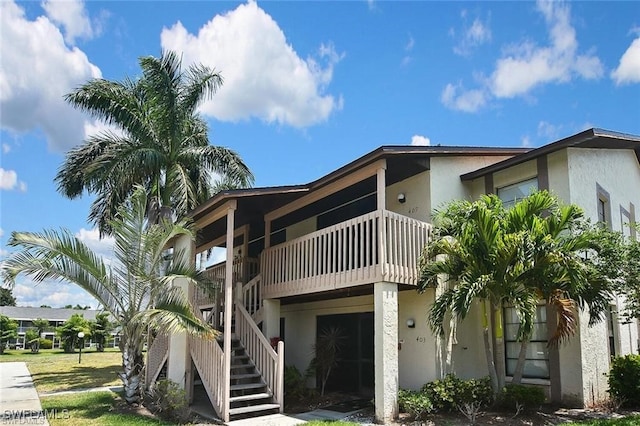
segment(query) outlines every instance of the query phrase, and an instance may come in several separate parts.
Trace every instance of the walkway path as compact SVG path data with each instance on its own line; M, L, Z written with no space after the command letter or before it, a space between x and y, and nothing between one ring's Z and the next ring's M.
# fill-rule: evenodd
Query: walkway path
M42 410L41 404L31 376L25 362L4 362L0 364L0 420L8 423L23 424L28 424L28 422L48 425L45 414Z

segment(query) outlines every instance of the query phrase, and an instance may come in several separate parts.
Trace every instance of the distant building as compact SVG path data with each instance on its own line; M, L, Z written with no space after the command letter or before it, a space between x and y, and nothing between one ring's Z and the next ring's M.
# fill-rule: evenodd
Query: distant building
M34 328L33 321L37 319L45 319L49 321L49 329L45 330L41 335L42 338L52 341L52 348L59 348L61 345L60 339L56 334L56 328L63 325L73 314L79 314L88 320L95 320L96 316L102 310L88 310L74 309L52 308L28 307L0 306L0 313L18 322L18 338L9 344L18 348L26 348L25 336L27 331ZM107 347L118 347L120 337L118 333L114 330L111 337L107 343ZM85 346L91 346L93 343L90 338L85 340Z

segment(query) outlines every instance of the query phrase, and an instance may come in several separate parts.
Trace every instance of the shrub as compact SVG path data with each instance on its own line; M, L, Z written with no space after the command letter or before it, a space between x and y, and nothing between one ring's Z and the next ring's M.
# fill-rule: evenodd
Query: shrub
M40 338L40 348L43 349L52 349L53 345L53 344L52 340L47 339L43 338Z
M398 402L400 411L407 413L415 420L421 420L428 414L433 412L434 410L433 404L425 392L419 392L400 389L398 396Z
M518 412L522 410L526 411L538 409L545 402L545 394L542 388L517 384L509 384L505 386L501 395L501 402L505 407L514 408L514 406Z
M460 379L452 374L448 374L445 378L425 384L422 388L422 392L426 394L436 410L452 412L467 404L475 404L479 406L488 406L494 401L489 378L465 380Z
M177 383L166 378L155 383L148 392L146 400L148 408L161 417L169 421L181 424L188 423L190 416L190 410L185 390L181 388Z
M284 394L286 403L304 398L307 393L306 378L295 366L291 365L285 366L284 377Z
M631 354L623 357L617 357L613 359L608 379L609 389L609 393L611 397L619 401L623 401L624 405L636 407L640 405L640 355L635 355Z

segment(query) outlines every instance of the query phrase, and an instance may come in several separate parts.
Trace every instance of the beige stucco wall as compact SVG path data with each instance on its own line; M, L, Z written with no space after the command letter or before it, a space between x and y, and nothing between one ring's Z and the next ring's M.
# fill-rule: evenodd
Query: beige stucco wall
M436 339L429 327L427 321L428 310L434 299L434 291L430 290L423 294L419 294L414 290L400 291L398 299L399 309L398 317L400 349L398 353L399 363L399 388L417 390L426 383L439 378L438 366L439 358L437 351ZM415 328L407 328L407 322L411 318L415 323Z
M430 222L431 218L431 208L429 188L430 188L430 171L425 171L399 182L393 184L386 187L385 195L386 199L386 209L424 222ZM399 192L405 194L405 203L398 202L398 196Z
M498 172L494 173L493 178L494 189L496 189L532 178L537 176L537 164L535 159L527 162L520 164Z
M612 229L621 230L620 205L629 211L629 202L640 206L640 168L635 154L630 150L612 150L567 148L570 202L581 206L585 210L585 215L593 220L597 220L597 183L610 194L609 199ZM583 368L582 377L582 390L585 403L605 397L607 387L606 378L603 374L609 370L608 332L606 322L602 322L593 327L588 327L588 313L582 312L580 324L580 343L584 349L581 354ZM623 325L618 321L615 325L615 333L618 339L618 348L624 350L621 354L638 351L637 340L638 334L637 325ZM622 309L622 299L616 300L617 309ZM571 383L571 377L562 378Z
M475 185L463 184L459 176L505 159L511 156L468 156L466 157L435 157L431 159L430 167L431 171L431 178L430 185L432 210L443 208L450 201L456 199L475 199L479 195L470 191L480 189L484 192L484 184L479 184Z

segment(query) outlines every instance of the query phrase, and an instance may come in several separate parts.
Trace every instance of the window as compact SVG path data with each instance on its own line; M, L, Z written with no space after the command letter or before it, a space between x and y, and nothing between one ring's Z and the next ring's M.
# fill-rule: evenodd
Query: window
M528 378L534 378L549 379L549 353L547 345L547 327L546 306L537 306L533 329L530 341L527 346L525 362L523 372L523 377ZM504 308L506 372L507 376L513 376L517 363L521 346L521 342L517 341L518 330L520 323L515 308Z
M538 180L537 177L530 179L506 186L497 189L497 195L502 201L505 207L508 208L514 205L519 200L527 196L532 192L538 190Z
M597 218L598 222L606 224L609 229L611 229L611 218L610 197L609 193L602 187L598 184L596 184L597 196Z
M615 305L609 307L607 311L607 324L609 347L609 354L612 360L618 353L617 348L616 330L615 326L617 322L614 311L615 309Z

